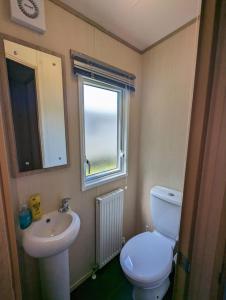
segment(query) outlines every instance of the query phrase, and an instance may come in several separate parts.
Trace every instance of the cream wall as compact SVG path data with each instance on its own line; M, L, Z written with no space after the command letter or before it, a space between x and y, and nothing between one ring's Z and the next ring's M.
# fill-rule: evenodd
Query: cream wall
M16 192L15 203L25 202L32 193L41 193L43 210L47 212L58 208L60 199L66 196L72 197L71 206L81 217L81 229L78 238L70 250L70 269L72 285L90 271L92 265L95 261L95 196L108 192L116 188L127 186L128 188L125 193L124 226L124 233L127 239L135 233L136 221L135 213L136 209L137 176L138 166L138 147L140 96L141 64L141 56L135 52L79 19L68 13L49 1L45 1L46 10L47 32L42 35L17 25L9 20L9 1L0 0L0 32L4 33L57 52L65 56L66 66L66 84L69 133L70 166L64 169L13 179L12 182ZM71 64L69 54L70 49L82 52L110 64L135 74L137 78L136 82L137 88L136 92L131 99L130 107L129 150L129 175L127 179L116 181L85 192L81 192L80 183L80 160L78 94L77 82L72 74ZM20 255L25 291L25 299L39 299L40 288L38 281L38 274L36 261L29 258L21 251Z
M140 229L144 229L146 225L151 224L150 207L150 197L149 195L151 187L155 185L161 185L183 191L183 187L188 137L193 87L197 44L198 22L193 24L174 35L151 49L142 56L142 97L141 120L139 182L138 186L139 192L138 210L140 214Z

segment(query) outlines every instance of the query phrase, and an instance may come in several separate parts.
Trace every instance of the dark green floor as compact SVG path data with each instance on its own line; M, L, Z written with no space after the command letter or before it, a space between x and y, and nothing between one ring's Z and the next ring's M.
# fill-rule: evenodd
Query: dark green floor
M71 296L71 300L132 300L132 287L125 277L121 269L118 256L102 269L97 272L97 277L94 281L90 278L84 283L80 286L74 291L72 292ZM167 294L164 298L164 300L171 300L171 287Z

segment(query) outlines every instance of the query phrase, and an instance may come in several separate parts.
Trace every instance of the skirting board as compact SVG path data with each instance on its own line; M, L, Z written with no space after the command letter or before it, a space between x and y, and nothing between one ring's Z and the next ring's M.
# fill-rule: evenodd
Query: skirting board
M80 285L89 278L92 274L92 270L90 271L79 279L79 280L74 283L70 286L70 290L71 292L73 291Z

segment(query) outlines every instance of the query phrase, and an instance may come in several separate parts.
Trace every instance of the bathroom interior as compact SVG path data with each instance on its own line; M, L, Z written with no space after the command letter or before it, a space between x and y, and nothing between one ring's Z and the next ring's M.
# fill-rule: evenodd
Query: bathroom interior
M102 1L78 0L8 1L0 0L0 68L2 100L0 104L4 123L4 129L10 174L10 187L14 217L22 294L22 299L43 300L93 299L138 300L172 299L174 267L177 262L176 255L185 172L199 30L201 0L148 1L144 0Z

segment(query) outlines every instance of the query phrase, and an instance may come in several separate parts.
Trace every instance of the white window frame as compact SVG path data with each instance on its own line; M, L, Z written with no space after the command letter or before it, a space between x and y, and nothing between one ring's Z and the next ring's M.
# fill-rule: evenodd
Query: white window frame
M81 164L81 187L82 191L84 191L104 184L128 176L128 127L129 105L129 91L110 84L103 83L103 82L81 76L78 76L79 100L79 106L80 128L80 134ZM121 96L121 105L118 106L119 110L118 112L119 116L118 129L118 164L119 168L88 176L86 176L87 161L86 157L85 144L85 137L84 114L84 84L86 84L119 92Z

